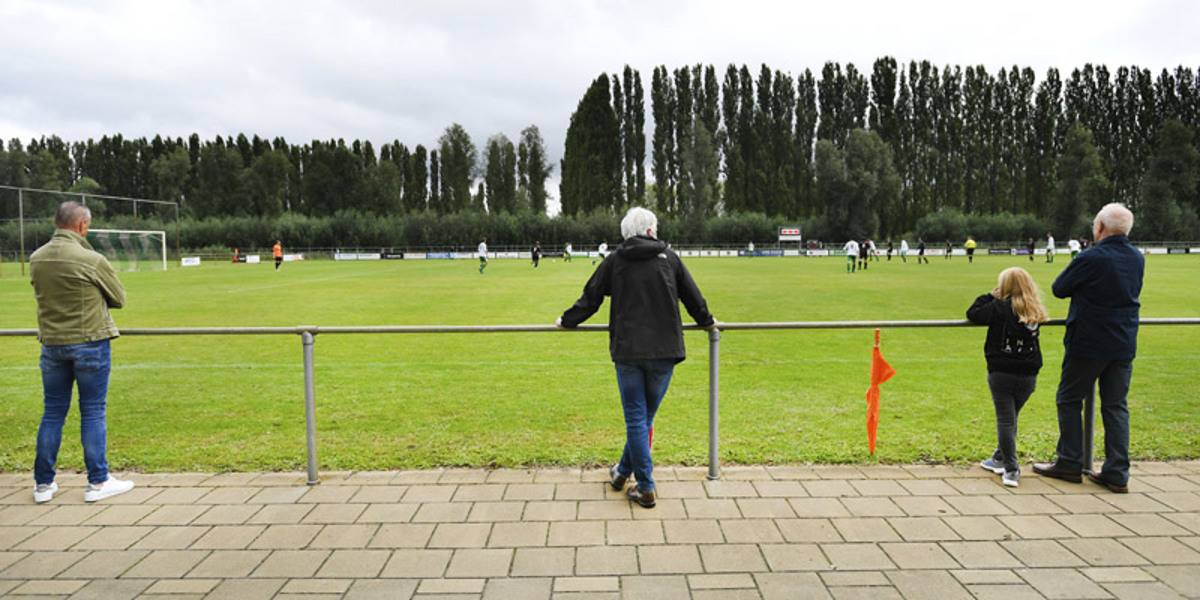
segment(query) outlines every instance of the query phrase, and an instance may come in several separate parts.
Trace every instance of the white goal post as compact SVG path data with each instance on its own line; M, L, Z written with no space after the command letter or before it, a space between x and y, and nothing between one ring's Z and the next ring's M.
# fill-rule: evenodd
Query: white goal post
M138 270L142 263L154 264L149 269L155 269L161 262L161 270L167 270L166 232L159 230L135 230L89 229L87 236L94 249L107 257L120 270L119 263L128 266L124 270Z

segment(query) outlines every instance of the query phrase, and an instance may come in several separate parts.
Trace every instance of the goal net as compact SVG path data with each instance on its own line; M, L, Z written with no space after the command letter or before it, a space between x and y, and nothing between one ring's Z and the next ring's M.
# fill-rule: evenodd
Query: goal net
M95 250L105 256L117 271L167 270L166 235L164 231L89 229L87 236L88 240Z

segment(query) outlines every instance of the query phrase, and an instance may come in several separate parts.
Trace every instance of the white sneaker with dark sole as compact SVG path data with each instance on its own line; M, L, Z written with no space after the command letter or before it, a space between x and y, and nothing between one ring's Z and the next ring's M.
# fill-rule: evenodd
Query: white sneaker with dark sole
M58 489L57 482L52 482L48 484L36 484L34 489L33 496L35 503L44 503L50 501Z
M120 480L109 476L107 480L100 484L89 484L86 488L84 494L84 502L94 502L130 491L135 487L134 482L127 480Z

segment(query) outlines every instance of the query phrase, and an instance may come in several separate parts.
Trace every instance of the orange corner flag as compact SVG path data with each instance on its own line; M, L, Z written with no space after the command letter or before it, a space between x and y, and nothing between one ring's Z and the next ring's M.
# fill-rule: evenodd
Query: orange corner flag
M871 368L871 383L866 393L867 407L867 427L869 446L869 451L872 455L875 451L877 428L879 420L880 398L880 392L879 385L889 380L896 373L895 369L888 364L881 354L880 345L880 329L875 329L875 343L873 348Z

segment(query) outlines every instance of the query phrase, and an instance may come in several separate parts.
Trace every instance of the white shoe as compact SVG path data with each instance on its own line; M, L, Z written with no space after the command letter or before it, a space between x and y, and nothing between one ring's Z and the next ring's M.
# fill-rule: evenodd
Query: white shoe
M1019 486L1020 471L1005 471L1002 475L1002 484L1005 486L1014 488Z
M44 503L50 501L58 489L57 482L52 482L48 484L36 484L34 489L33 496L35 503Z
M110 476L107 480L100 484L89 484L85 490L84 497L84 502L94 502L130 491L135 487L134 482L127 480L120 480Z

